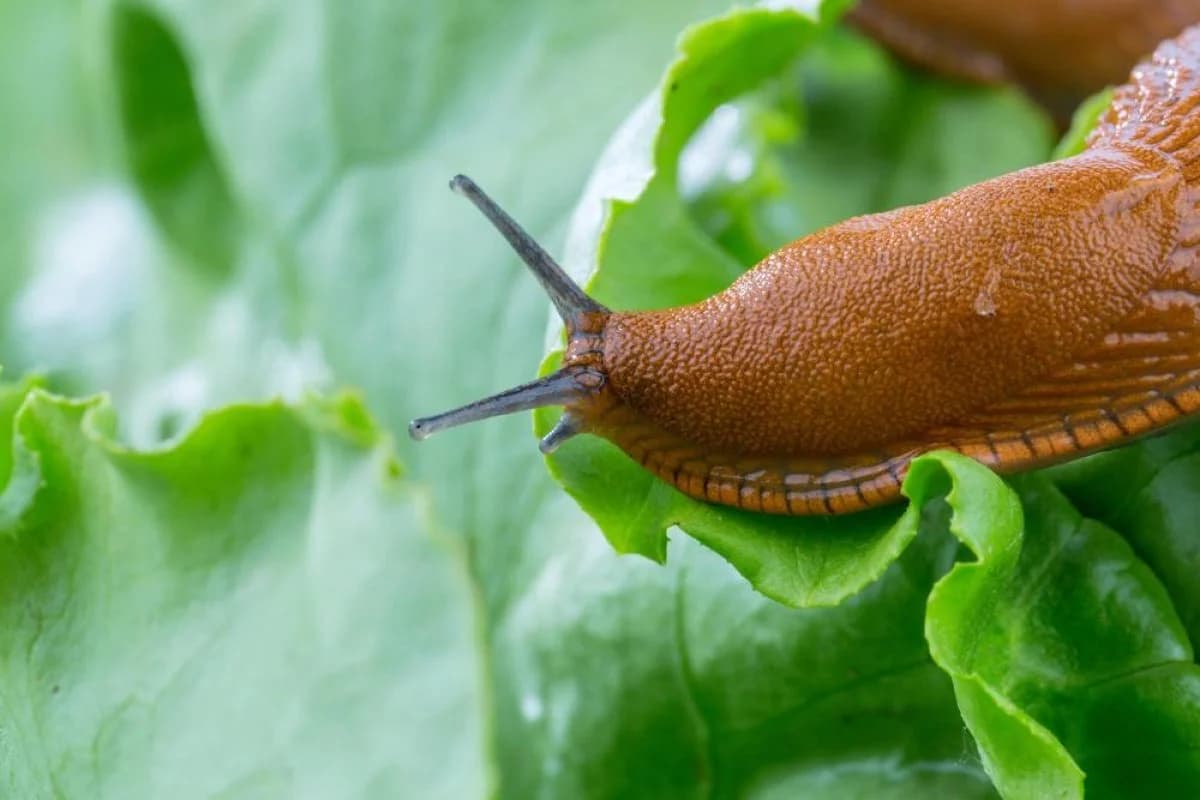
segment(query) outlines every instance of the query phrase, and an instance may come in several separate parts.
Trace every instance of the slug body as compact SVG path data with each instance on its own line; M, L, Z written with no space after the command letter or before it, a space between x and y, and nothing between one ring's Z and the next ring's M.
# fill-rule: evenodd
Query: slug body
M986 82L1020 83L1053 111L1066 115L1087 95L1123 80L1132 66L1162 40L1200 20L1200 0L1020 0L1002 5L982 0L861 0L849 15L852 22L904 58L937 71Z
M928 204L852 219L799 240L775 252L717 296L691 306L640 313L611 312L588 298L564 276L522 253L546 283L570 335L562 369L551 377L412 426L414 437L473 419L554 402L567 408L560 424L542 443L547 451L578 432L607 437L652 472L697 499L779 514L832 514L896 501L907 465L920 452L954 449L1003 472L1033 468L1130 440L1200 411L1200 77L1200 26L1162 46L1117 93L1082 155L986 181ZM497 223L511 240L523 233L504 215ZM478 204L490 202L469 181L465 190Z

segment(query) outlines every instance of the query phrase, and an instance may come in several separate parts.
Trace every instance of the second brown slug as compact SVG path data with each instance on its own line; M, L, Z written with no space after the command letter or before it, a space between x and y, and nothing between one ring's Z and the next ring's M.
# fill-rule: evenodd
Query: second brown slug
M1086 96L1124 79L1130 68L1159 42L1200 21L1200 0L1019 0L1004 4L991 0L860 0L848 14L852 22L902 57L936 71L985 82L1020 83L1062 119Z
M451 183L487 215L537 275L567 326L568 344L561 369L539 380L409 426L415 439L464 422L547 405L565 405L563 417L541 443L546 452L582 431L606 437L654 474L697 499L775 514L836 514L896 501L908 464L916 455L936 449L956 450L1004 473L1038 467L1131 440L1200 411L1200 26L1164 44L1120 87L1081 155L991 179L930 203L852 219L805 237L771 254L726 290L695 305L640 313L612 312L588 297L535 242L472 182L460 176Z

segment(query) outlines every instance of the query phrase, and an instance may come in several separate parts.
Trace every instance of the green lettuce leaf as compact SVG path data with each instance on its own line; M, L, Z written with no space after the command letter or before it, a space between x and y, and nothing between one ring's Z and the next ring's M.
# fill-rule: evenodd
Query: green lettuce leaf
M1200 507L1200 427L1192 423L1164 436L1152 438L1135 445L1068 464L1049 471L1055 482L1080 510L1124 535L1138 557L1151 568L1167 590L1194 647L1200 640L1200 587L1194 577L1200 573L1200 539L1196 534L1196 509Z
M874 583L836 607L793 611L758 594L715 554L687 539L676 544L668 565L616 556L596 534L570 537L544 560L526 592L508 611L496 635L492 664L503 736L497 738L502 795L516 797L778 797L797 790L807 797L845 798L852 791L921 797L944 791L955 797L993 797L993 791L964 733L948 677L932 663L922 633L929 589L953 562L958 545L937 522L946 507L933 504L930 528ZM569 520L570 503L560 504L562 520Z
M0 534L1 703L4 729L0 791L8 797L297 797L468 796L481 794L488 780L481 753L472 628L473 600L453 544L424 533L427 499L401 478L387 439L350 395L296 408L279 404L234 406L208 415L178 443L154 450L132 450L111 439L111 410L101 399L71 401L23 384L0 389L0 404L13 446L2 496L6 527ZM423 750L429 740L445 743L434 762Z
M931 592L925 629L933 658L952 676L964 720L977 740L987 770L1005 798L1084 797L1085 781L1088 797L1171 796L1194 784L1200 772L1200 673L1189 638L1162 583L1114 530L1081 515L1043 475L1029 475L1017 480L1015 493L972 461L949 454L918 459L905 485L915 501L943 490L946 475L954 482L947 500L955 511L950 527L979 560L957 565Z
M1087 137L1095 126L1100 116L1107 108L1112 100L1113 90L1109 88L1094 95L1083 102L1073 115L1070 127L1056 146L1054 154L1055 159L1068 157L1079 153L1084 149Z

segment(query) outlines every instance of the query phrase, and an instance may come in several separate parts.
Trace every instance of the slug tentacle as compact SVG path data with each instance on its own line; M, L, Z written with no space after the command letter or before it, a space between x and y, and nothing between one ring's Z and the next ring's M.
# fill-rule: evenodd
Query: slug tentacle
M585 431L582 418L574 411L566 410L555 425L540 441L539 448L542 453L547 455L555 451L567 440Z
M555 373L446 412L412 421L407 429L414 440L421 440L439 431L488 418L554 405L565 405L569 409L559 423L541 442L542 452L551 452L572 436L587 430L585 415L570 410L581 405L593 406L608 380L602 366L603 333L610 312L587 295L537 242L473 181L464 175L457 175L450 182L450 189L467 197L501 233L538 279L566 325L569 343L563 367Z
M590 379L587 373L576 368L565 368L550 375L474 402L433 416L413 420L409 426L410 436L416 440L422 440L435 433L471 422L552 405L563 405L580 401L588 397L592 391L587 387Z
M562 268L541 246L473 181L460 173L449 182L452 190L467 197L488 219L506 239L514 250L529 267L541 284L565 323L570 323L583 314L594 313L607 313L606 309L587 295L566 273Z

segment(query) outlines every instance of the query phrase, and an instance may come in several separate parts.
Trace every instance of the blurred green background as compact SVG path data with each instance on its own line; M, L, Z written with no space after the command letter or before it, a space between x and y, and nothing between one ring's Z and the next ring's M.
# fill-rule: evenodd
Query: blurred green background
M672 63L680 30L729 7L722 2L326 0L0 0L0 342L2 431L15 445L1 460L0 590L0 795L16 797L424 798L519 797L994 797L946 673L932 662L924 633L926 595L962 552L935 523L870 587L833 609L789 610L757 594L726 562L684 536L673 537L668 565L617 556L593 523L548 475L524 414L446 433L417 448L403 434L409 420L530 379L547 347L549 305L498 236L445 183L456 172L471 174L555 254L563 252L571 213L594 166L645 177L604 147ZM1013 91L975 89L912 74L860 39L826 31L805 59L706 125L680 176L691 218L720 245L727 273L806 230L858 213L925 199L1049 156L1052 133L1044 116ZM597 289L647 303L639 260L600 278ZM655 524L650 502L621 518L630 530ZM48 396L35 382L71 398L105 392L113 405ZM1163 659L1192 657L1164 634ZM611 244L638 252L636 236Z

